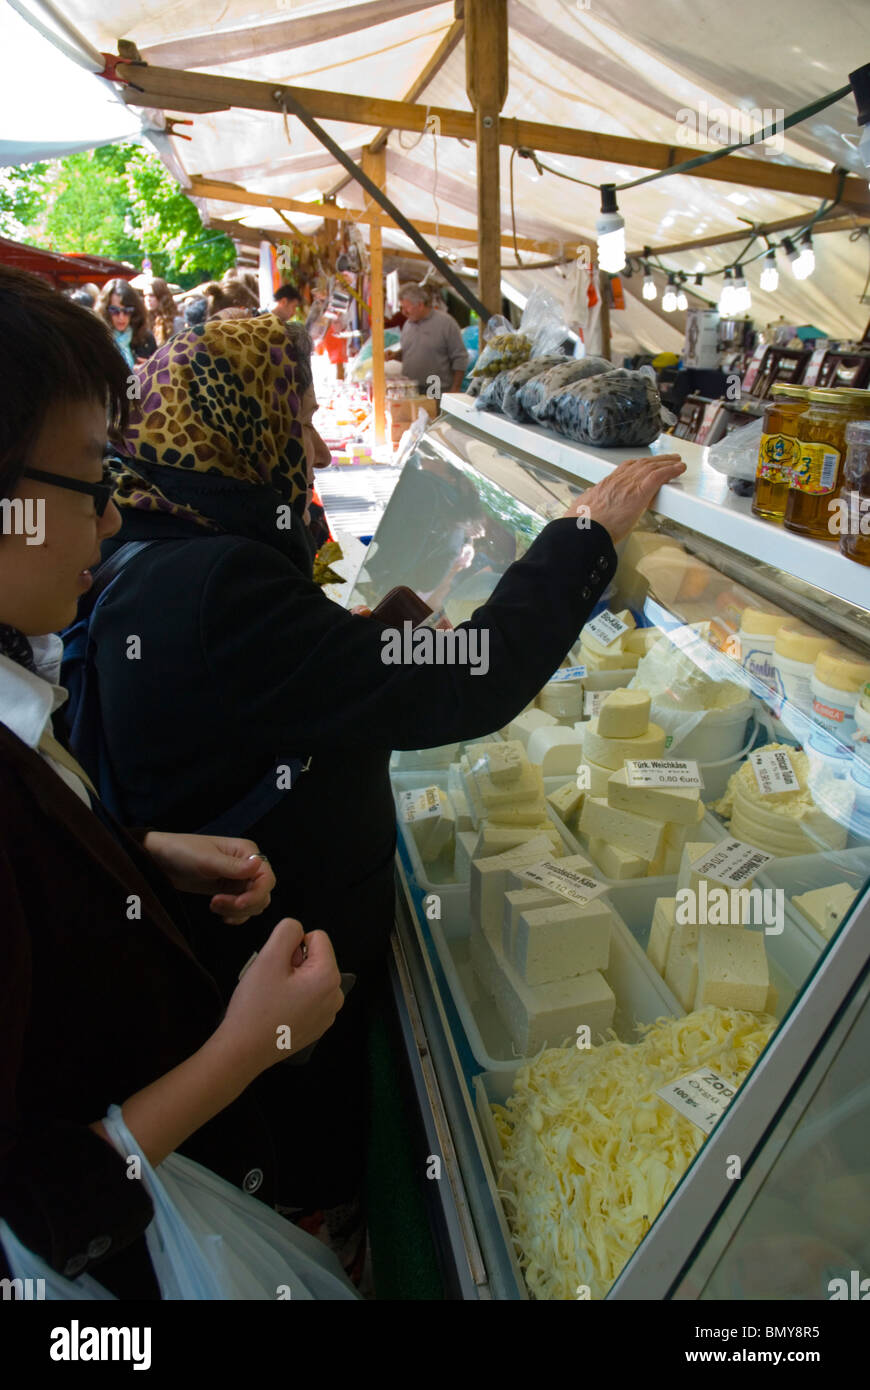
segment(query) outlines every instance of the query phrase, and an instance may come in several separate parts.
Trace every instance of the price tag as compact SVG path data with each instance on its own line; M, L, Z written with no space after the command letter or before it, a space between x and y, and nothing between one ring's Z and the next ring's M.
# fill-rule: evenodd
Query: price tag
M697 761L685 760L630 760L625 763L628 785L634 787L644 786L661 787L704 788L704 782Z
M607 891L607 886L594 879L575 870L566 869L560 866L557 861L547 860L536 864L516 869L515 873L526 881L555 893L581 906L594 898Z
M688 1074L657 1089L657 1094L676 1110L689 1119L708 1135L725 1112L736 1093L736 1087L725 1081L714 1072L705 1068Z
M621 619L608 610L604 610L585 625L584 632L590 634L603 646L609 646L625 632L629 630L628 624L624 623Z
M588 718L595 718L599 713L602 702L610 692L606 690L597 690L593 691L587 690L584 693L584 715Z
M702 877L709 877L728 886L741 887L765 865L775 857L747 843L728 838L691 865L691 871Z
M756 751L749 755L761 795L770 795L800 790L800 783L792 765L787 748Z
M579 679L585 677L587 673L587 669L585 665L577 665L566 668L561 668L550 677L548 684Z
M801 384L809 387L816 386L821 367L827 352L827 347L822 347L814 350L812 354L805 370L803 379Z
M402 793L399 798L399 806L400 814L405 824L430 818L440 813L441 807L439 789L434 786L425 788L408 790Z

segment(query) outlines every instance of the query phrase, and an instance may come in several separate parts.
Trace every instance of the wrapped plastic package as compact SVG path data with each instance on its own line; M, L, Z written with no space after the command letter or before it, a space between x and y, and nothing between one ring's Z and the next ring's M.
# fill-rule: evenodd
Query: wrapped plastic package
M525 363L507 373L507 380L503 390L502 410L505 415L518 422L528 419L521 404L520 395L521 389L531 381L550 369L568 361L563 355L550 354L542 356L535 356Z
M631 447L650 444L663 429L662 407L658 389L650 376L642 371L630 371L622 368L599 374L565 387L553 400L551 415L553 427L560 433L573 440L596 447Z
M727 475L729 488L739 495L751 495L754 490L764 420L760 418L751 424L736 428L708 449L707 460L714 469Z
M489 320L487 326L487 340L473 369L472 380L494 377L525 362L531 357L554 353L569 334L556 300L549 292L536 288L528 298L518 330L514 329L504 317L497 316Z
M497 376L487 379L476 399L475 408L481 410L502 411L504 394L514 371L523 371L523 366L509 370L500 371Z
M580 359L568 359L554 366L542 375L534 377L519 390L519 405L526 417L540 424L546 423L556 396L566 387L589 377L614 370L612 362L600 357L588 356Z

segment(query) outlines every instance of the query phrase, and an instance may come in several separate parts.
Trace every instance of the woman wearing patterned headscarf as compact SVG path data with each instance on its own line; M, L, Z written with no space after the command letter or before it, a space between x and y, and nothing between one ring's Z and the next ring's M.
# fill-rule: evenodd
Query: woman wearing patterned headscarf
M270 858L277 877L272 909L329 931L340 967L359 976L344 1008L306 1067L273 1069L264 1079L275 1112L294 1117L279 1141L286 1159L284 1205L320 1209L349 1201L361 1185L365 1113L363 1011L383 964L394 919L395 815L389 773L389 751L439 745L488 734L522 710L563 660L616 566L608 525L619 539L679 465L652 460L625 466L582 497L590 519L578 526L575 512L548 525L465 626L478 629L474 649L488 651L488 669L463 665L385 664L381 624L338 608L312 581L312 547L304 524L314 467L327 453L310 422L315 408L306 335L268 314L255 320L212 322L172 339L145 365L125 444L131 460L117 491L124 528L103 553L128 540L157 542L130 559L91 622L107 746L129 822L187 829L204 826L241 801L264 774L275 778L281 798L253 824L232 829L251 837ZM261 939L259 927L230 932L204 910L190 925L195 948L226 994ZM290 788L285 773L293 758L312 761Z

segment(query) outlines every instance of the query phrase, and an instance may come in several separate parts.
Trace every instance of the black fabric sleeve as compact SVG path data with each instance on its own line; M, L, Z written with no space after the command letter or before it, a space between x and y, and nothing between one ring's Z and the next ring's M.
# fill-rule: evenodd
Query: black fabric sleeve
M617 559L609 534L594 521L585 530L569 517L549 523L522 558L510 566L489 598L461 628L477 630L478 654L485 640L488 671L475 673L472 664L387 664L382 625L341 609L276 554L243 544L223 549L203 588L200 613L200 651L223 715L273 752L296 746L310 754L321 748L420 748L475 737L499 729L527 705L559 665L616 569Z
M51 1115L21 1116L16 1100L26 1038L31 984L30 936L12 865L5 854L0 853L0 901L4 905L0 938L0 1213L21 1241L69 1278L113 1255L143 1234L153 1215L152 1203L140 1181L128 1177L125 1159L87 1126L64 1123ZM59 1023L56 1047L65 1046Z

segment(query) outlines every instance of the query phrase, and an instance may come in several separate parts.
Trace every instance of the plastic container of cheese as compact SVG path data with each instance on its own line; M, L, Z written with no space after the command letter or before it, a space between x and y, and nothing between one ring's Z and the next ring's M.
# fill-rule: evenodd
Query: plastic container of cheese
M441 921L427 921L437 955L476 1062L486 1070L512 1072L527 1059L515 1055L510 1037L501 1020L493 1000L484 993L471 959L471 926L466 892L465 913L442 915ZM610 965L603 973L617 1000L613 1026L618 1035L628 1041L635 1040L634 1023L651 1022L662 1016L677 1016L683 1012L674 996L652 966L632 933L614 908L615 920L611 940Z

